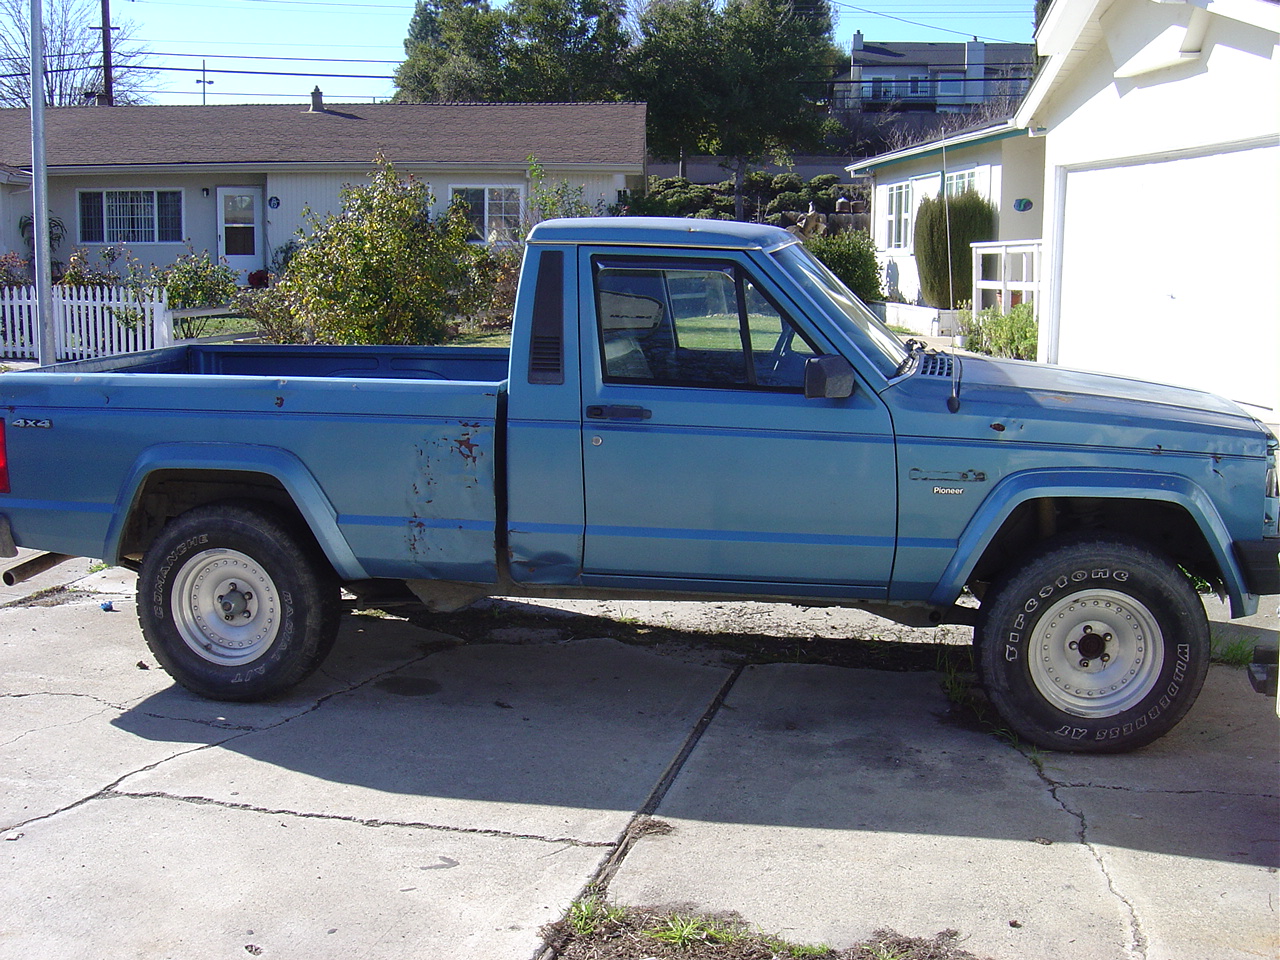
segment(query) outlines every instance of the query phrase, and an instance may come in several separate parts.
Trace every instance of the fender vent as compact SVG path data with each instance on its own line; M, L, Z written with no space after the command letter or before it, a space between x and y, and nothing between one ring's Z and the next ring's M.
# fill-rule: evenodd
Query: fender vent
M925 354L920 357L918 369L921 376L952 377L953 362L950 356L939 354Z

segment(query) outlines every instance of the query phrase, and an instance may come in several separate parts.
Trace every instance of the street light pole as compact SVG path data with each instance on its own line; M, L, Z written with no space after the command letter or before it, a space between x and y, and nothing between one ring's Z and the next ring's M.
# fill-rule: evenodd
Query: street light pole
M38 361L42 366L56 362L56 340L52 319L51 265L50 261L47 168L45 149L45 124L44 45L42 15L42 0L30 0L31 15L30 102L31 107L34 257L36 289L36 317L39 330Z
M213 85L214 81L206 79L206 61L202 59L201 74L201 79L196 80L197 84L201 84L202 102L202 106L207 104L206 98L207 86Z

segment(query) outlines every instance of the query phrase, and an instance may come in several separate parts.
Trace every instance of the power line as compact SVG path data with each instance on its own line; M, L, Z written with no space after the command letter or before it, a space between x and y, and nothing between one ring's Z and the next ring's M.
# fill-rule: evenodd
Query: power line
M966 31L959 31L888 14L836 0L827 0L831 5L845 8L869 15L881 17L915 26L961 36L969 37L975 35ZM1006 40L978 35L976 38L992 42L1003 43L1013 42Z
M367 75L309 72L266 71L218 68L205 70L201 68L187 67L134 65L123 65L119 68L146 70L162 72L202 73L294 77L305 77L377 80L395 80L393 75Z

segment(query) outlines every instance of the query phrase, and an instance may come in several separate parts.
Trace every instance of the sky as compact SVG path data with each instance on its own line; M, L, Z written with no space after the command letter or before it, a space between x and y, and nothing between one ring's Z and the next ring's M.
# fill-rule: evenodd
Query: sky
M146 87L151 102L172 104L307 103L313 86L321 86L327 103L387 100L394 92L391 76L404 55L403 43L413 9L412 0L397 3L387 0L111 0L112 22L132 21L135 38L150 51L149 62L164 68ZM870 42L908 41L957 42L974 38L1003 42L1031 42L1034 0L866 0L859 4L831 0L837 20L836 41L846 49L856 29Z

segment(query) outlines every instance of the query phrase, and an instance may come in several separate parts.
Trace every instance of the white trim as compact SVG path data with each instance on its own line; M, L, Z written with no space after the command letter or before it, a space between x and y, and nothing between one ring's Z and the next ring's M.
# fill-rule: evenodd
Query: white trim
M1052 234L1044 264L1044 278L1041 289L1047 287L1048 297L1041 315L1042 322L1037 353L1037 361L1056 365L1059 361L1061 305L1062 299L1062 272L1067 180L1068 169L1062 166L1054 167L1052 190Z

